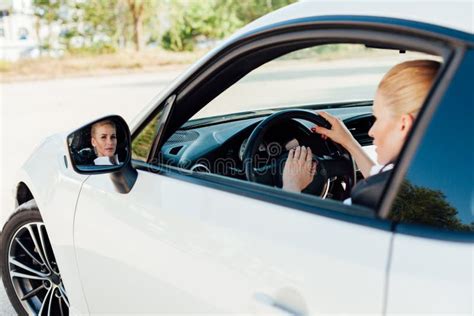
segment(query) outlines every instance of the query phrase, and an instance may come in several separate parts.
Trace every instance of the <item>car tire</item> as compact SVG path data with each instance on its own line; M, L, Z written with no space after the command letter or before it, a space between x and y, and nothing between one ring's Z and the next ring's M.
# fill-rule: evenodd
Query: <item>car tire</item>
M2 269L2 278L5 289L11 303L19 315L69 315L69 302L42 218L34 200L30 200L19 207L6 223L2 231L0 258Z

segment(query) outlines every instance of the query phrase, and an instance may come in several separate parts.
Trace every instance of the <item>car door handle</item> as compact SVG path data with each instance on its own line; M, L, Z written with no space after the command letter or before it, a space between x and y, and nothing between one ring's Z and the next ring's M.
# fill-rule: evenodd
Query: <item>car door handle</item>
M259 304L264 305L268 310L268 308L272 311L277 312L275 313L279 315L294 316L302 316L303 314L297 311L293 308L282 303L280 303L268 295L263 293L255 293L254 298Z

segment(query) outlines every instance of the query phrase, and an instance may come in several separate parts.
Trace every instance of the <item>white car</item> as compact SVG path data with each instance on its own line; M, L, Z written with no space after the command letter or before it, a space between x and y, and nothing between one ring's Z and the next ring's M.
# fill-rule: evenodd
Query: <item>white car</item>
M47 139L24 164L18 179L10 217L3 227L1 247L2 277L9 299L19 314L59 315L76 314L206 313L281 314L361 314L432 313L473 315L473 308L473 114L474 46L472 2L302 1L269 14L248 25L197 62L160 95L130 125L114 114ZM379 199L347 205L342 203L361 174L344 148L318 137L310 130L312 126L328 124L313 111L322 109L342 119L354 136L371 155L375 154L368 131L373 121L371 106L377 84L389 68L405 59L436 59L443 64L409 139ZM289 148L300 143L312 148L319 167L315 181L301 194L281 190L281 169ZM113 152L113 159L104 159L90 137L100 125L116 131L116 147L105 145L104 150Z

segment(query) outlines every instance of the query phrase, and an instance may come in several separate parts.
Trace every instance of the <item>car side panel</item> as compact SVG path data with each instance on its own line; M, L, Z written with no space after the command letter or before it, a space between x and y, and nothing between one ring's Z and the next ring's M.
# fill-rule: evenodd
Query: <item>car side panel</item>
M473 260L474 248L472 243L453 242L416 237L408 235L396 234L394 240L394 244L389 278L387 314L398 314L402 313L419 314L455 314L472 315L474 298L473 293L473 270L474 264Z
M108 176L104 175L91 176L85 183L78 203L75 222L75 239L78 252L78 263L91 313L157 313L214 312L229 313L278 312L267 303L269 299L307 314L340 312L382 314L386 269L392 232L328 218L165 176L139 170L137 182L129 194L120 194L115 191Z
M65 164L66 146L65 136L57 135L47 139L39 146L25 163L18 175L18 181L24 182L32 193L44 221L71 305L71 313L83 314L89 312L83 295L81 283L77 268L73 244L73 221L77 198L81 188L82 182L88 177L74 173L68 161L68 169Z

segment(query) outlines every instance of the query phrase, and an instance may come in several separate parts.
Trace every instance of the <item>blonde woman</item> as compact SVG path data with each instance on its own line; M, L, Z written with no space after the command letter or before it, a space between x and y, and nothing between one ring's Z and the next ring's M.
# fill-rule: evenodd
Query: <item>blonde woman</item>
M96 123L92 125L91 130L91 143L93 147L95 153L97 157L94 161L94 165L111 165L119 163L118 158L116 154L117 140L116 131L116 127L114 122L110 120L105 120Z
M387 171L391 170L411 129L429 91L440 66L439 62L428 60L415 60L401 63L395 66L384 76L377 89L373 105L373 114L376 119L368 134L373 138L373 143L376 147L378 165L371 159L347 129L342 121L325 112L319 112L331 125L330 130L317 125L313 130L324 138L329 138L346 148L352 156L365 179L356 185L353 189L351 195L353 199L355 194L363 193L370 187L366 186L371 183L379 183L383 184L386 179ZM300 192L310 184L315 174L315 170L310 148L298 147L289 152L289 156L283 171L283 189L295 192ZM372 187L373 195L382 194L381 185L376 190ZM372 201L372 206L378 201ZM351 203L350 199L345 203Z

